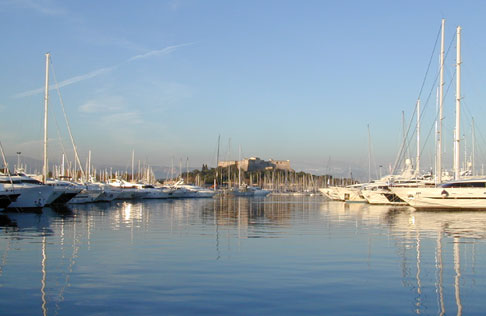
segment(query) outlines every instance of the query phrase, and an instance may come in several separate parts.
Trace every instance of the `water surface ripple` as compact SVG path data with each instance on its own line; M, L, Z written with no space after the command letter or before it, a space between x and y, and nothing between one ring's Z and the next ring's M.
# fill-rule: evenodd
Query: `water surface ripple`
M322 197L271 196L264 199L236 198L192 199L103 203L71 206L63 209L45 208L42 213L4 213L17 225L0 227L0 315L260 315L265 314L378 315L445 315L450 314L479 315L484 313L482 307L483 295L486 291L486 259L485 254L486 212L415 212L411 209L325 201Z

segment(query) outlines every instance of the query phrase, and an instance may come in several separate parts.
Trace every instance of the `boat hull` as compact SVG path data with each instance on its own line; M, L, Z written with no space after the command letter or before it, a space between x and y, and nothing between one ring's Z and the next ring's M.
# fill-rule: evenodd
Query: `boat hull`
M486 210L486 188L469 188L466 190L463 188L417 188L413 189L407 188L392 188L392 191L402 199L409 205L416 209L421 210Z

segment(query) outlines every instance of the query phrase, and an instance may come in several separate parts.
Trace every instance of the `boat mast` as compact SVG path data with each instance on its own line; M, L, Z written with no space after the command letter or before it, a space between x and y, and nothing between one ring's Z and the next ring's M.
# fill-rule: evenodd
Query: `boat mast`
M410 158L409 147L408 149L407 142L407 135L405 117L405 113L402 109L402 126L403 142L405 157L405 161Z
M461 75L461 28L459 25L457 28L457 40L456 75L456 119L454 155L454 177L457 181L460 177L460 120L461 98L461 87L460 85Z
M239 147L239 153L238 170L238 187L241 187L241 144Z
M89 150L88 153L88 158L87 175L86 182L90 182L91 178L91 150Z
M445 23L445 19L442 19L441 34L441 40L440 63L440 73L439 96L439 113L438 122L439 122L438 126L437 153L437 160L436 164L437 168L436 182L441 184L442 180L442 131L443 109L443 97L444 75L444 51Z
M61 176L64 177L65 175L65 155L63 152L62 156L61 171Z
M419 176L420 172L420 99L418 99L417 102L417 108L416 112L417 116L417 126L416 130L417 136L417 141L416 164L416 168L415 172L417 177Z
M474 176L475 174L475 130L474 117L472 117L472 151L471 168L471 175Z
M134 149L132 149L131 165L131 182L134 182Z
M367 125L368 131L368 166L368 183L372 182L371 181L371 142L370 129L369 124Z
M47 138L48 130L47 132L48 120L48 101L49 79L49 65L50 53L46 53L46 64L45 81L44 104L44 142L43 165L43 175L42 177L43 183L46 183L48 170L47 151Z
M220 141L220 135L218 135L218 139L217 154L217 160L215 173L214 184L214 190L218 189L217 188L217 179L219 175L218 173L219 163L219 159Z

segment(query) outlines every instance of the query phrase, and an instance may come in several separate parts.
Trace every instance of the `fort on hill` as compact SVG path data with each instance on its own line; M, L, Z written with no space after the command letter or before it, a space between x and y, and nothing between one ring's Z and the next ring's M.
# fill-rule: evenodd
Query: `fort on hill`
M245 159L238 161L218 161L218 167L226 168L234 166L238 169L241 165L241 170L246 172L269 170L280 170L293 171L290 166L290 160L275 160L271 159L268 161L263 160L257 157L253 157Z

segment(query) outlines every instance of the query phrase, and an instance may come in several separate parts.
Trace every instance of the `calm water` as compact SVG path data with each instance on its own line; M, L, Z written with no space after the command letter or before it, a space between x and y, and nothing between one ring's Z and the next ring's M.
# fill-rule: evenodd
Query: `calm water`
M0 227L0 315L203 315L319 314L324 315L399 315L484 314L484 295L486 291L486 212L414 212L410 210L326 201L319 197L268 197L262 200L249 198L127 202L73 206L69 210L57 211L47 208L40 214L6 213L19 227Z

